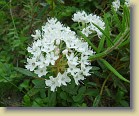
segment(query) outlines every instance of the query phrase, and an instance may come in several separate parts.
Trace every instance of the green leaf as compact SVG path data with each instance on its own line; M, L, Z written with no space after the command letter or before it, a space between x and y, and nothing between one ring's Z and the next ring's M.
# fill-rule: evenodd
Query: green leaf
M41 106L37 103L37 102L33 101L32 106L33 107L43 107Z
M87 107L87 104L85 103L83 103L81 107Z
M45 0L47 3L51 5L53 2L53 0Z
M101 97L100 95L97 95L93 103L93 107L98 107L99 103L100 103Z
M85 93L86 89L86 86L82 86L84 87L79 88L78 93L81 94Z
M58 2L61 2L59 3L64 4L64 0L58 0Z
M105 26L105 30L104 30L108 37L110 38L110 34L111 30L109 20L108 22L108 17L111 17L109 16L110 14L109 13L107 14L108 13L104 14L104 18ZM106 38L107 47L110 47L111 43L109 40L109 39ZM102 36L102 40L104 37L105 36ZM103 42L103 44L104 44L104 43Z
M100 30L106 37L106 39L108 39L113 46L114 44L108 34L98 26L94 23L92 21L92 24Z
M95 89L88 89L85 94L86 95L95 97L99 94L99 90Z
M116 35L115 39L113 41L114 43L119 40L123 33L118 33L120 34Z
M113 68L106 60L102 59L101 58L101 62L112 72L120 79L126 82L130 83L130 81L125 78L120 74L116 71L117 70Z
M112 76L113 82L114 82L114 86L115 88L118 87L123 91L126 92L128 92L127 88L125 86L120 80L121 79L114 77L116 76Z
M94 82L88 82L87 85L90 85L95 87L99 86Z
M29 89L29 83L30 81L29 80L25 80L24 82L20 84L19 88L22 90L23 88L27 90Z
M67 100L67 94L66 93L62 91L60 94L60 96L63 100Z
M120 48L128 44L129 46L130 41L129 37L128 39L121 43L118 48Z
M122 23L123 28L128 27L130 27L130 12L129 8L125 5L123 8L123 13L122 17L123 15L122 20L123 18Z
M48 102L48 106L50 106L51 107L56 105L56 92L51 92L49 89L48 92L48 97L49 101Z
M41 89L31 88L33 89L29 90L27 94L29 94L27 95L31 97L37 94L40 90Z
M94 66L92 66L91 71L96 71L100 69L100 67Z
M89 60L96 60L101 58L107 56L107 54L108 54L113 51L113 50L118 48L118 47L123 41L129 37L130 30L131 29L127 28L123 34L122 32L121 36L119 35L118 34L117 40L112 47L109 47L104 51L100 53L93 55L89 57Z
M46 89L45 88L41 90L40 89L40 94L41 98L46 98Z
M50 8L50 5L49 4L45 4L47 5L43 7L42 10L41 9L37 17L37 18L41 19L43 16L44 14L45 16L45 12Z
M100 53L104 48L104 44L105 40L104 36L103 36L100 41L98 47L98 53Z
M116 102L120 102L124 97L125 92L119 89L118 90L115 97L116 98Z
M9 64L5 63L1 63L0 61L0 82L11 82L12 81L11 74L14 74L10 72L13 71L10 69L14 68Z
M131 59L127 56L123 57L119 60L121 61L125 61L123 62L128 61Z
M105 90L108 96L111 97L112 96L110 91L107 86L105 86Z
M81 102L83 99L83 95L81 94L79 94L76 96L71 97L73 98L74 102Z
M122 24L118 16L113 7L112 6L112 11L114 18L113 16L114 24L116 24L118 29L119 29L120 32L123 32L124 31L121 24Z
M33 73L26 69L18 67L14 67L15 70L27 76L34 77L37 75Z
M43 80L36 79L32 80L32 82L35 86L33 87L38 88L45 88L46 85L45 84L44 80Z
M33 106L37 107L41 107L39 106L43 107L44 106L43 101L41 98L37 97L35 100L34 104L33 105ZM36 102L36 103L35 104L35 102Z
M26 106L31 106L31 101L29 96L27 95L26 95L22 98L24 99L23 104Z
M129 103L126 101L125 100L121 100L120 103L123 107L129 107Z
M85 40L96 52L98 52L97 48L85 35L80 32L78 32Z

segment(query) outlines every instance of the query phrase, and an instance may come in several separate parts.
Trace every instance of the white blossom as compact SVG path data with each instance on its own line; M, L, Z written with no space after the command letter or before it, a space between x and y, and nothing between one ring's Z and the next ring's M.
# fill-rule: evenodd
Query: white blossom
M36 64L36 58L32 58L32 59L27 58L27 60L28 64L24 66L29 70L32 71L36 68L37 65Z
M32 33L31 37L32 36L34 40L36 40L40 38L41 38L41 34L40 30L36 30L35 32L37 33L34 35Z
M53 53L55 52L52 52L46 55L47 60L46 58L46 60L50 61L51 65L54 65L56 60L58 59L58 56Z
M47 74L46 68L39 68L34 71L39 77L40 77Z
M125 0L125 4L128 8L130 5L130 0Z
M65 55L68 54L68 49L66 49L61 52Z
M81 22L88 23L88 21L86 17L87 17L87 13L84 11L79 11L75 13L74 14L72 20L75 22Z
M69 65L69 68L67 68L67 72L71 74L73 77L76 76L77 73L80 72L80 69L73 65Z
M53 78L53 76L50 76L48 81L46 78L45 83L45 84L51 88L51 92L52 90L54 92L57 87L59 87L59 84L57 78Z
M56 92L56 88L61 86L65 86L70 82L72 78L74 79L76 84L78 85L80 80L85 80L84 76L89 76L90 65L90 61L88 60L89 56L94 54L94 51L89 47L88 43L78 36L77 36L75 32L70 30L70 28L65 26L61 23L55 18L48 19L48 22L43 26L42 27L42 31L36 30L36 34L31 37L35 38L32 44L27 49L30 54L31 54L30 58L27 58L27 63L25 67L29 70L32 71L40 77L45 78L45 82L46 86L50 87L50 90L54 92L55 90ZM76 20L84 21L84 23L89 22L91 21L85 18L83 20L82 18L77 16L81 15L83 17L90 17L93 15L87 15L84 11L74 16L77 17L73 20L78 21Z
M120 0L114 0L116 1L112 2L112 5L115 11L117 11L119 9L120 5Z
M72 80L67 76L67 72L66 71L62 74L59 72L57 76L59 84L62 85L67 85L66 82L68 83Z
M70 56L66 55L66 56L68 60L69 61L67 61L69 65L74 65L75 67L78 63L78 57L74 57L74 53L71 53Z
M84 76L80 73L77 73L76 76L73 77L75 81L76 85L79 85L79 81L82 80L84 80Z
M102 36L102 32L95 26L94 25L94 24L101 28L103 31L105 28L105 24L102 19L102 18L94 14L88 14L84 11L79 11L75 13L74 12L72 20L75 22L79 22L77 23L81 22L84 27L83 28L81 31L82 31L82 33L88 37L93 31L97 32L98 37L100 38Z

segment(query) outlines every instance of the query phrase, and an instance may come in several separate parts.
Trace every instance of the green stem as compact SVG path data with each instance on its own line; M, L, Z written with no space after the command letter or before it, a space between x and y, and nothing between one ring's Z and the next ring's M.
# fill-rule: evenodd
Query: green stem
M101 88L100 95L101 97L105 86L105 85L111 74L110 73L108 77L107 75L107 77L104 81Z
M117 43L116 41L112 47L110 47L103 52L101 53L95 54L97 55L90 56L89 60L93 61L97 59L103 58L104 57L115 49L128 37L129 37L129 34L130 30L131 29L127 28L120 38L119 39L118 41L117 39Z

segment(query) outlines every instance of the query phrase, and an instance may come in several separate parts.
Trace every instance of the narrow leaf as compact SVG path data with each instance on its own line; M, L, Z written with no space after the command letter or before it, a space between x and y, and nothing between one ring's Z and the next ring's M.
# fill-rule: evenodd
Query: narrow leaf
M101 99L101 96L99 95L97 95L93 103L93 107L98 107L99 103Z
M94 45L93 44L85 35L80 32L79 33L85 40L96 52L98 51L96 46Z
M33 73L26 69L18 67L14 67L15 70L27 76L30 76L33 77L37 75Z
M117 70L113 68L106 60L102 59L101 58L101 62L112 72L120 79L126 82L130 83L130 81L125 78L120 74L116 71Z

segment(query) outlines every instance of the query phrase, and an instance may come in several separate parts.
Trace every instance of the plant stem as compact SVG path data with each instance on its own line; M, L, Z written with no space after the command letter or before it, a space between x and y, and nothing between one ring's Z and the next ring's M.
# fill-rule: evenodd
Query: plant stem
M118 47L129 35L130 30L131 29L127 28L120 38L119 39L118 41L117 39L117 43L116 41L112 47L110 47L103 52L101 53L95 54L97 55L90 56L89 60L93 61L104 57Z
M100 95L101 97L105 86L105 85L111 74L111 72L104 81L101 88Z

